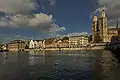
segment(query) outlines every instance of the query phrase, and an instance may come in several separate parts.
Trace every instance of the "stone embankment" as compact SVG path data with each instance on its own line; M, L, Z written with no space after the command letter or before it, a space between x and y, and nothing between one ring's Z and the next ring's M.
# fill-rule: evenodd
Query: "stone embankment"
M58 51L67 50L74 50L72 51L77 50L101 50L105 49L106 46L95 46L93 47L89 47L77 48L51 48L39 49L26 49L23 51L28 51L32 50L37 51L44 50L49 51L50 49L50 51L54 50Z
M108 46L108 50L110 50L120 61L120 41L114 41L116 42L111 42Z

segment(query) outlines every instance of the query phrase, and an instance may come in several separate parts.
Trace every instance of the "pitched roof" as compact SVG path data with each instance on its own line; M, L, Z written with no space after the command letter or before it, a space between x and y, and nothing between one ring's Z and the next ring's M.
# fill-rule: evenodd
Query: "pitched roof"
M20 40L14 40L9 43L24 43L24 41Z

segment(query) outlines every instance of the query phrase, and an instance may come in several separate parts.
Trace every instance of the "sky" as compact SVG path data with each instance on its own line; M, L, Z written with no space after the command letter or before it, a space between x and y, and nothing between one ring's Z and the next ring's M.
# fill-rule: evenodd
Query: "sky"
M92 18L94 14L99 16L101 10L105 7L108 19L108 22L109 26L115 26L116 22L117 21L115 20L120 18L120 10L119 12L120 6L120 0L0 0L0 38L2 38L1 40L8 39L6 40L15 39L22 39L20 38L29 39L41 39L51 37L60 36L69 34L73 34L73 36L76 32L78 34L82 32L86 32L91 33Z

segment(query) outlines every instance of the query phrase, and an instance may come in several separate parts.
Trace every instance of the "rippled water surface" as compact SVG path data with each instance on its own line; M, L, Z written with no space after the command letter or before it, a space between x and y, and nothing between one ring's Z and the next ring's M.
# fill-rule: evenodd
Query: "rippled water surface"
M54 51L44 51L36 52L32 51L28 52L10 52L8 53L4 52L0 53L0 80L120 80L120 64L115 57L113 57L112 53L108 51L104 51L100 50L102 51L60 51L62 52Z

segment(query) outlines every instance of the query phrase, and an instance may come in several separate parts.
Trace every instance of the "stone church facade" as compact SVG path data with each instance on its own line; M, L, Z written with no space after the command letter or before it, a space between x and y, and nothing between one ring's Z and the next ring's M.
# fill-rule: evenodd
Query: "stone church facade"
M107 42L111 42L111 38L114 36L119 36L120 34L120 28L118 26L118 19L117 22L116 28L109 28L107 24L107 18L105 10L103 9L101 12L99 19L97 18L99 17L95 16L93 17L92 28L92 42L94 43L98 43L103 42L101 43Z

